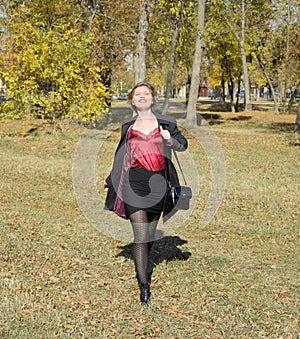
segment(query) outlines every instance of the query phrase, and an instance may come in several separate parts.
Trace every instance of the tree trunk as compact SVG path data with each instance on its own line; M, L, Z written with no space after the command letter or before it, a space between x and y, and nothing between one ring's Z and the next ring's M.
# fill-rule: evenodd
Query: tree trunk
M266 71L265 66L261 60L260 56L257 54L256 53L256 57L258 61L260 67L263 73L266 78L270 88L270 92L271 91L274 103L274 112L277 113L278 113L278 106L275 92L274 87L270 78L267 72Z
M240 48L242 60L244 75L245 98L245 110L247 111L251 111L252 107L250 97L250 83L248 73L248 68L246 58L246 54L244 42L245 34L245 22L246 18L245 9L245 1L243 0L242 3L242 29L240 43Z
M291 94L288 106L287 112L288 114L291 113L292 106L295 99L296 94L298 91L300 87L300 81L292 92L291 90Z
M244 85L245 105L245 109L246 111L250 111L252 110L252 106L250 98L250 83L249 79L247 62L246 58L245 43L244 45L245 37L245 22L246 18L245 7L245 0L242 0L242 6L241 31L241 35L238 34L238 33L229 20L227 20L227 24L228 24L233 34L237 40L240 48L240 52L242 60L243 69L244 75Z
M298 109L296 118L295 129L295 133L300 134L300 100L298 103Z
M199 94L200 72L201 63L202 59L203 43L205 11L205 0L198 0L198 16L197 31L195 47L195 51L194 55L192 72L191 85L187 109L187 113L186 120L183 126L187 128L192 128L197 126L197 120L196 107L197 101Z
M242 59L244 75L244 81L245 105L245 109L246 111L250 111L252 110L252 106L250 98L250 83L248 73L248 69L246 61L246 55L244 47L244 45L242 45L241 47L240 45Z
M190 68L189 66L188 71L186 84L185 88L186 86L186 103L185 101L186 108L188 106L189 96L191 84L191 75Z
M220 96L219 102L225 104L226 98L226 93L225 95L226 91L225 86L225 81L223 78L221 81L222 92Z
M287 103L286 93L289 86L288 85L289 73L290 61L289 63L290 53L290 13L291 7L290 0L288 0L286 4L287 4L287 24L286 43L286 47L285 66L285 78L283 86L283 111L284 113L288 113L290 112L286 110L286 101Z
M141 81L146 81L146 43L149 26L149 16L150 4L150 0L146 0L140 6L139 26L139 30L137 38L137 42L135 60L135 84Z
M169 62L167 76L166 83L166 87L165 98L163 106L162 114L166 114L169 106L169 101L171 89L171 84L172 80L173 72L175 57L176 47L178 38L179 30L179 23L181 15L182 1L180 0L178 3L178 11L176 15L176 19L175 24L172 41L171 46Z
M232 79L228 80L228 90L230 97L230 102L231 112L233 113L235 112L234 105L234 80L231 78Z
M237 93L236 97L235 110L236 113L239 112L239 100L241 88L240 87L240 81L238 81L237 86Z

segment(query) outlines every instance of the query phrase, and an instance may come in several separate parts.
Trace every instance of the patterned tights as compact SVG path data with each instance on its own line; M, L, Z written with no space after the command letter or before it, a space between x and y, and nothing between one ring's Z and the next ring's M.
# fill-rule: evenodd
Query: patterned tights
M145 284L149 282L147 273L149 253L155 239L155 235L156 229L160 215L160 213L156 214L148 212L141 210L135 212L130 215L130 220L132 225L134 236L134 241L132 249L133 259L135 264L135 268L138 280L140 284Z

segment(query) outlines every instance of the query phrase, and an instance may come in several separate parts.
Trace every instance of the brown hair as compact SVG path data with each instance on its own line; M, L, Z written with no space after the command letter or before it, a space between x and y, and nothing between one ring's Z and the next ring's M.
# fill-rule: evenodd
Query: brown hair
M135 108L132 104L132 100L134 93L134 92L137 88L145 86L146 87L149 89L153 97L153 104L155 104L156 103L155 98L155 91L154 87L150 84L144 81L137 83L128 94L127 97L129 103L134 110L135 110Z

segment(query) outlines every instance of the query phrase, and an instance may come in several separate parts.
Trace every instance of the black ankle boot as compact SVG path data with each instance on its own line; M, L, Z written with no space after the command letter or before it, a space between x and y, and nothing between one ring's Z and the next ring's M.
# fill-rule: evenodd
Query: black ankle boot
M149 303L150 298L151 294L150 289L150 285L147 283L140 283L140 301L142 305L148 305Z

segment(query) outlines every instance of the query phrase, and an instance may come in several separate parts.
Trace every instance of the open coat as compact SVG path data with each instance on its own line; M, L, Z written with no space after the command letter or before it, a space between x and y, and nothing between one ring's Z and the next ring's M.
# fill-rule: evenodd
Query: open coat
M122 169L124 159L126 139L127 132L130 126L132 126L137 118L135 115L133 118L123 124L122 123L121 137L115 153L112 169L106 180L107 185L109 189L108 190L104 208L113 211L117 195L118 187L119 186ZM172 184L179 185L179 181L177 173L172 161L172 149L179 152L187 149L188 143L185 137L181 133L178 128L175 119L169 116L154 113L158 121L158 125L169 131L173 142L169 146L165 143L164 151L165 163L169 168L170 180ZM163 213L163 221L168 220L175 212L170 209L166 204L164 204Z

